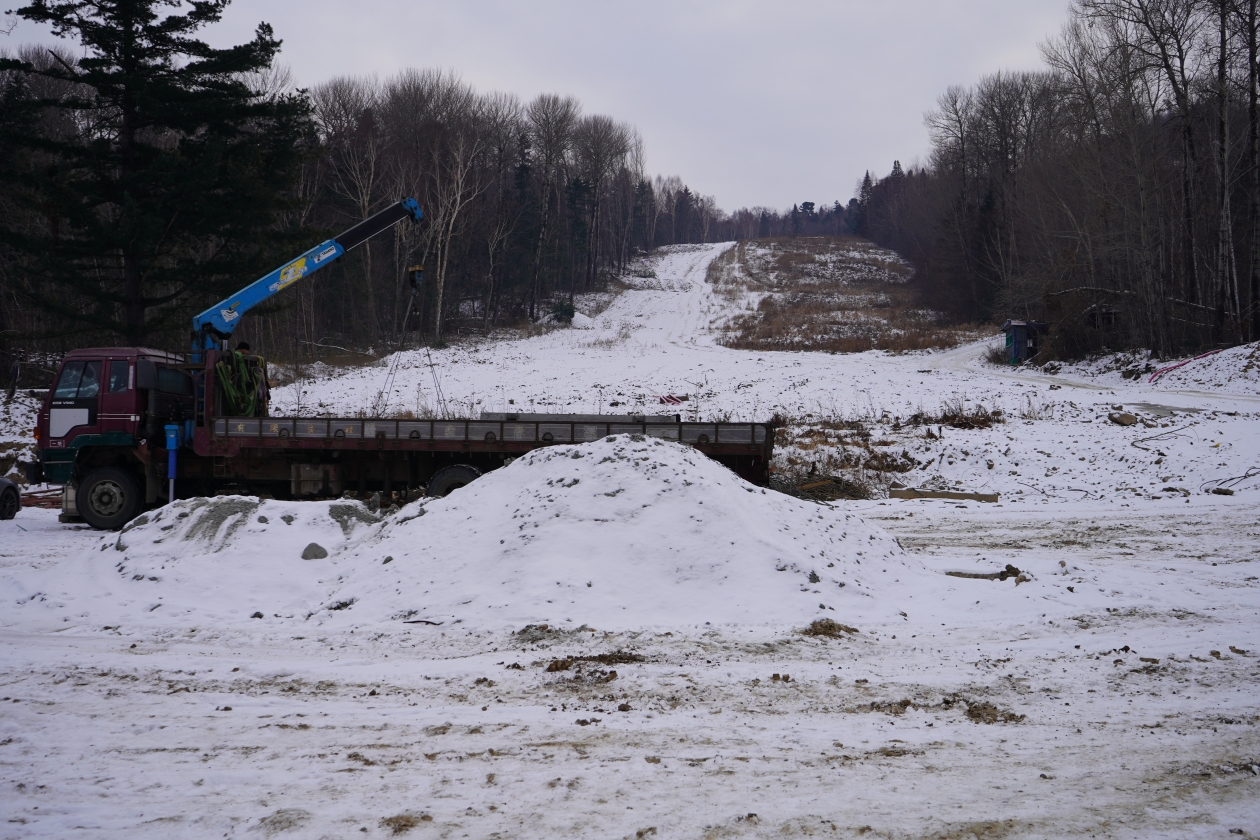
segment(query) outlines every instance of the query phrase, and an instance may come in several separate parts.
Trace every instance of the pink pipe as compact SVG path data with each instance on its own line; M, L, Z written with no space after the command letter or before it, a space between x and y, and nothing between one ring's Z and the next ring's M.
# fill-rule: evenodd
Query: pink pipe
M1148 381L1148 384L1153 384L1158 377L1167 372L1183 366L1195 361L1221 352L1221 350L1217 349L1199 355L1175 364L1165 367L1154 372Z

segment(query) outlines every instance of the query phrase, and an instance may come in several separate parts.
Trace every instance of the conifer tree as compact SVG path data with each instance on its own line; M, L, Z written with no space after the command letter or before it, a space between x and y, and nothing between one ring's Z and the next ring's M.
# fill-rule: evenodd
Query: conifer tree
M146 343L187 318L196 304L207 305L265 271L277 257L262 246L265 232L285 205L312 130L305 93L259 92L248 80L269 69L281 45L267 24L259 24L252 42L216 50L194 36L199 29L219 21L228 0L33 0L16 14L82 46L77 63L60 58L39 65L14 58L0 61L12 89L28 78L60 84L61 95L24 95L30 85L5 98L0 115L0 156L18 163L0 168L0 187L16 212L0 222L0 237L18 260L30 302L82 333L114 333L133 346ZM72 130L54 133L29 128L49 123L52 115ZM273 246L292 247L273 232L264 237Z
M857 199L857 213L854 228L856 233L863 236L869 236L869 216L870 206L873 189L873 183L868 169L865 173L859 188Z

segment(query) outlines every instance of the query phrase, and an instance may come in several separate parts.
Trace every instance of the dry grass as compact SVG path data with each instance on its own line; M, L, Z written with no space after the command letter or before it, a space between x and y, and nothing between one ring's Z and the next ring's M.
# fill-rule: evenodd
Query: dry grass
M594 349L612 349L629 341L632 336L633 332L629 325L623 323L615 336L607 336L587 342L585 342L583 346Z
M927 425L948 426L958 429L979 429L988 428L997 423L1006 422L1002 410L991 411L982 405L976 404L969 408L961 398L944 401L940 410L936 413L918 412L907 419L904 424L914 426Z
M852 236L743 241L710 264L707 278L721 297L732 303L744 302L744 311L724 323L721 343L730 348L756 350L808 350L844 353L883 350L897 353L955 346L984 334L978 327L942 324L939 314L916 305L914 289L908 284L914 271L894 253Z
M1023 721L1027 716L1002 709L986 701L967 703L966 717L973 722L986 724L1005 723L1018 723Z
M856 634L861 632L857 629L834 621L830 619L819 619L812 622L808 627L801 631L802 635L836 638L844 638L846 634Z
M997 365L1008 365L1010 352L1004 345L995 343L988 346L983 354L983 358L987 363Z
M906 476L931 464L931 455L926 462L916 456L924 438L937 439L945 426L957 429L982 429L1006 422L1004 413L959 395L943 401L936 410L920 406L908 416L882 412L853 417L808 414L795 417L777 415L771 488L799 498L828 503L860 499L883 498L894 482L912 482Z
M424 823L432 822L432 817L427 814L419 814L404 813L380 820L381 827L389 830L391 836L403 835Z

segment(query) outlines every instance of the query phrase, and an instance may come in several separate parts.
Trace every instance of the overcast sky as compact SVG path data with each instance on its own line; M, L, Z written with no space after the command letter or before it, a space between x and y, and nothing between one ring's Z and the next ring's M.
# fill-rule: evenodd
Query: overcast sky
M1039 68L1038 44L1064 23L1068 0L778 0L633 0L540 0L529 2L473 0L235 0L220 25L205 34L217 46L248 39L259 20L270 23L284 43L281 58L305 87L338 75L375 73L383 77L408 66L451 68L481 91L499 89L528 99L543 91L577 95L587 112L605 113L636 125L644 137L650 172L680 175L695 191L714 195L724 210L757 205L783 208L800 201L847 201L865 169L885 175L895 158L907 164L926 155L928 141L921 116L949 84L970 84L985 72ZM43 40L30 24L22 23L5 41Z

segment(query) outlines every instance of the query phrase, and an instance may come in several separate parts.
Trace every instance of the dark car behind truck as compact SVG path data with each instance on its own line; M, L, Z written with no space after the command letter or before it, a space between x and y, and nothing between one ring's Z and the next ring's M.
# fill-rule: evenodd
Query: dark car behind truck
M170 500L169 452L175 451L174 487L176 498L231 493L256 494L279 498L337 497L348 490L360 493L426 490L430 495L443 495L540 446L593 441L612 434L637 433L690 445L754 483L767 484L774 437L771 424L682 422L677 416L485 415L479 419L285 418L267 416L265 397L258 402L258 416L236 416L226 410L220 360L255 366L265 384L265 361L259 357L208 350L200 364L186 364L179 355L143 348L92 348L68 353L40 412L36 433L39 458L28 478L63 485L63 518L80 517L96 528L116 529L145 509Z

